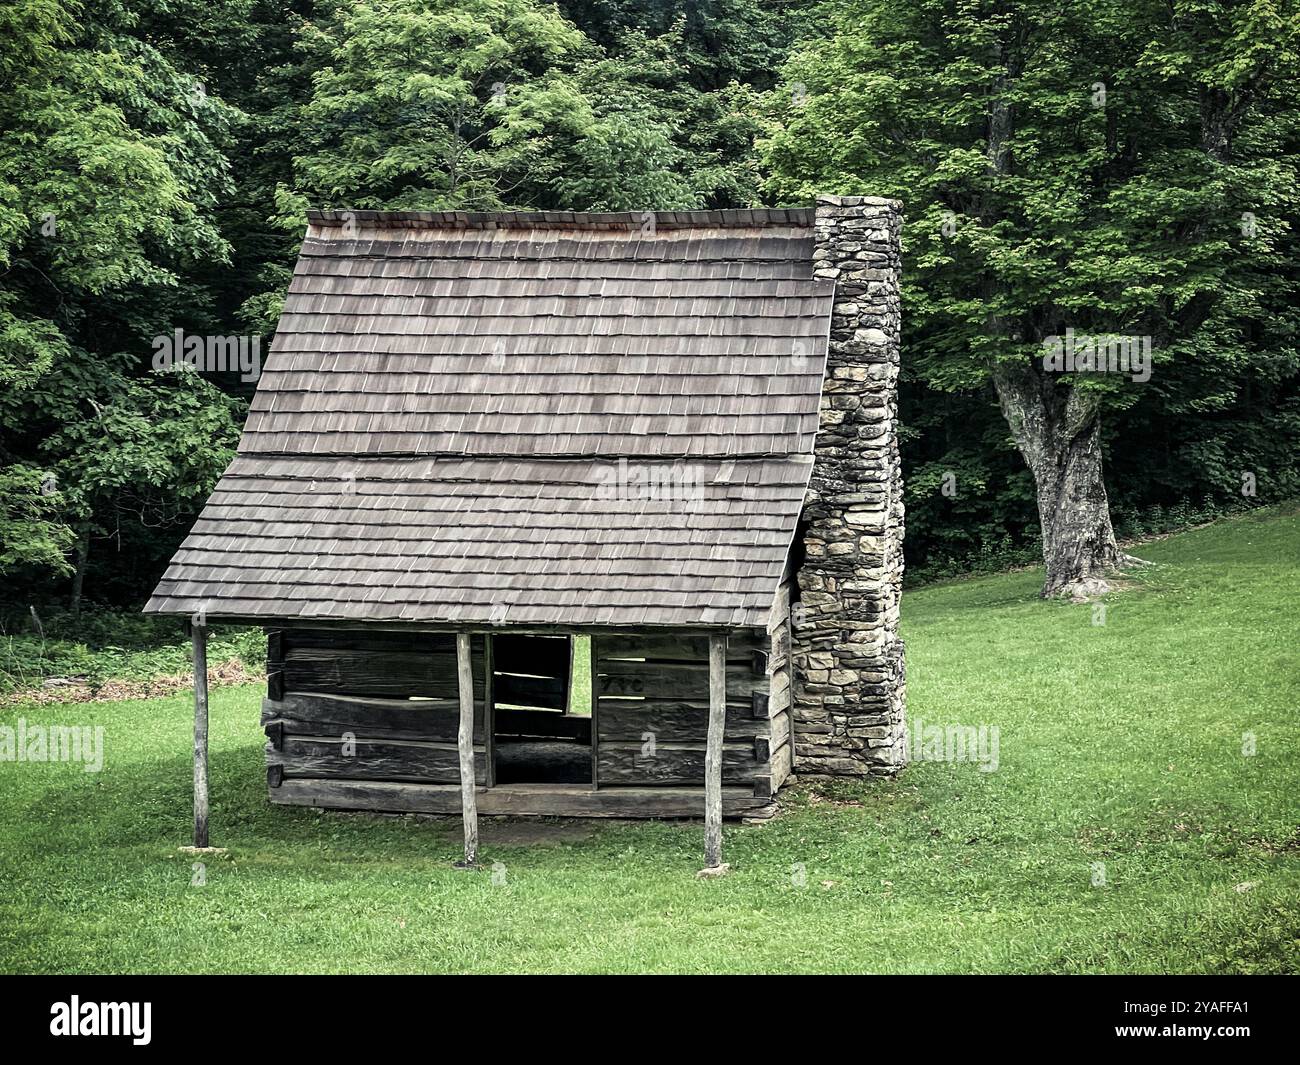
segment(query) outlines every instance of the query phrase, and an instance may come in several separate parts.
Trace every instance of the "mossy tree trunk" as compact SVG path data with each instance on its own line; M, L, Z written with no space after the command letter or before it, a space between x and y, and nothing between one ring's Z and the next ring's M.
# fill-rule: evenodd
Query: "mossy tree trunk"
M993 377L999 403L1018 447L1034 477L1041 530L1046 577L1041 593L1045 597L1063 594L1086 595L1105 591L1105 577L1115 572L1124 561L1115 540L1104 481L1100 421L1097 403L1065 378L1040 371L1031 365L999 366Z

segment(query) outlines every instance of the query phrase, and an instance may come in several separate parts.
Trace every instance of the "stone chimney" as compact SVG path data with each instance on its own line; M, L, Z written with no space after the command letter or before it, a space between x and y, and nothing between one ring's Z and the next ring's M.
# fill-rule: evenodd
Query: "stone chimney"
M897 385L900 351L900 202L870 197L819 196L816 204L814 275L837 282L814 468L804 508L803 558L797 577L801 598L795 609L793 642L795 771L804 775L893 775L905 762L904 723L905 679L903 645L898 634L904 524L900 455L897 434Z

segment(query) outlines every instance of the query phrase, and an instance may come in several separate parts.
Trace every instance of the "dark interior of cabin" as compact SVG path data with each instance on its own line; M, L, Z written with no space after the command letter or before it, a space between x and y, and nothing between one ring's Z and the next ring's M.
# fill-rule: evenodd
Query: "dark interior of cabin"
M592 755L592 723L589 707L573 707L573 639L566 637L528 636L498 636L493 642L493 744L496 784L590 784L593 778Z

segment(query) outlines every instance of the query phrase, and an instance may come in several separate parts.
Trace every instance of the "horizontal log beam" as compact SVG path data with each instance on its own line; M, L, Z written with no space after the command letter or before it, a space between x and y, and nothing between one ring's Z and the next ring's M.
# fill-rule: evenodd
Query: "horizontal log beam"
M601 696L652 696L658 698L708 701L710 696L708 663L655 663L614 660L601 657L598 665L597 694ZM728 699L748 698L756 686L767 679L754 674L746 667L726 670L725 686Z
M296 648L289 646L283 666L285 692L325 692L356 696L456 698L458 694L455 654L407 652L349 651L330 648ZM474 686L476 699L482 699L484 691L483 670L479 667Z
M268 765L281 765L286 778L311 777L442 783L459 781L459 756L456 744L390 740L364 740L346 741L336 737L286 736L280 750L269 749L267 755ZM481 745L474 750L476 780L486 782L486 751Z
M282 646L285 650L336 650L354 652L416 653L455 655L455 634L395 632L368 629L346 630L304 628L287 628L280 631ZM481 641L477 641L476 652L482 652Z
M262 706L262 721L264 725L277 720L285 721L286 732L317 735L334 735L349 732L362 736L454 742L457 733L459 708L456 700L409 700L374 698L370 699L328 695L290 694L279 700L264 699ZM482 742L484 708L481 701L476 707L476 742Z
M705 779L706 744L702 741L690 747L656 743L652 751L644 744L618 744L601 742L598 753L598 769L602 784L647 785L653 784L702 785ZM724 744L720 752L723 782L730 783L750 781L766 768L755 761L752 743Z
M567 677L562 678L522 676L496 671L493 678L494 705L508 704L518 706L528 706L567 711L569 688Z
M598 699L599 736L602 743L609 741L642 742L646 732L653 734L656 740L704 742L707 731L709 709L706 701L694 702L609 698ZM733 701L727 704L724 726L724 738L732 740L751 739L765 728L766 723L754 720L749 702Z
M598 791L571 785L529 785L476 788L477 813L482 816L499 816L649 818L701 818L704 806L703 788L653 787L649 788L603 787ZM285 779L281 786L267 792L272 803L320 808L399 813L459 814L462 808L460 786L314 779ZM776 807L769 801L755 798L751 787L723 787L722 812L726 818L765 818L775 813Z
M709 637L705 634L648 633L634 636L612 636L596 635L592 637L593 649L600 658L616 658L642 659L654 662L692 662L707 666L709 655ZM754 651L766 649L766 639L752 635L738 634L728 639L728 665L743 666L752 670Z

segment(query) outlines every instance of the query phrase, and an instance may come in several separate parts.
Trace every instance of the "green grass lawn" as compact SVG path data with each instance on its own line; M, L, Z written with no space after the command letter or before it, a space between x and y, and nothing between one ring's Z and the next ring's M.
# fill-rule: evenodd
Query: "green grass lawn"
M5 710L0 720L105 726L106 765L97 775L73 765L0 763L0 970L24 972L865 971L1274 972L1300 969L1300 514L1293 509L1243 517L1144 546L1136 553L1160 564L1107 602L1103 625L1090 607L1038 601L1039 573L1028 571L915 590L905 594L910 714L929 723L998 726L999 770L985 774L972 764L915 763L896 782L795 789L782 816L764 825L727 827L728 878L701 882L701 828L697 823L555 824L529 843L519 825L485 825L484 857L499 873L456 871L459 823L274 809L266 801L256 686L216 690L212 701L213 841L230 852L207 863L206 884L193 885L192 860L176 851L190 833L190 705L187 698Z

